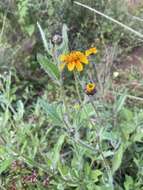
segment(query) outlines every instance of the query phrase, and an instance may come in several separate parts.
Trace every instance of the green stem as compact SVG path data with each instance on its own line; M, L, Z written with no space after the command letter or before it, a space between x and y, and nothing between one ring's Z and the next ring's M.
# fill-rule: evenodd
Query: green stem
M97 141L99 148L99 153L100 153L103 160L104 166L105 166L109 181L110 184L112 188L112 190L114 189L113 183L113 179L111 169L107 161L106 162L106 158L104 156L102 148L102 145L99 134L97 137ZM96 114L99 119L100 125L102 122L100 118L100 116L96 107L94 103L92 98L89 98L91 104Z
M78 81L77 76L75 71L74 73L75 85L77 94L81 105L82 103L82 98L81 98L78 84Z
M97 143L99 147L99 154L101 155L103 162L104 165L108 176L109 182L112 188L112 190L114 189L113 183L113 179L111 170L109 165L104 156L102 148L102 143L101 145L100 139L99 132L98 132L90 118L86 109L84 105L83 107L84 111L87 116L88 119L91 125L92 125L96 132L97 136ZM76 89L80 103L81 103L82 106L83 104L82 99L80 95L78 83L78 79L76 73L74 72L75 83ZM90 101L93 107L98 118L100 119L100 117L96 108L96 106L95 106L93 101L91 99ZM84 142L77 141L81 144L85 146L85 144L82 143ZM99 121L101 125L101 120L99 120ZM87 148L88 148L90 147L86 145ZM92 150L93 151L95 152L94 148ZM91 146L90 149L91 150Z
M60 85L60 98L62 103L63 101L64 110L65 108L65 113L61 113L63 114L63 119L66 113L68 119L68 121L70 117L70 113L67 102L66 101L66 97L63 83L62 77L62 73L61 72Z
M103 162L104 165L108 176L109 182L112 188L112 190L114 189L113 183L113 179L111 170L109 165L105 158L103 153L102 146L100 139L99 133L96 128L95 128L93 123L90 118L86 109L84 105L83 107L84 111L87 116L88 119L90 123L94 128L96 132L97 136L97 143L99 147L99 154L101 155ZM78 84L78 79L76 74L74 71L74 75L75 81L76 89L81 105L83 105L83 104L80 94ZM93 101L90 98L90 101L92 105L92 106L94 109L97 116L100 120L99 121L101 125L101 120L99 114Z

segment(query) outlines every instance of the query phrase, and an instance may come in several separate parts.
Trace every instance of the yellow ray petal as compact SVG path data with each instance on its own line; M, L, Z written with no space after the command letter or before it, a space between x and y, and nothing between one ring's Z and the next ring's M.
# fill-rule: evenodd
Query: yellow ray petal
M94 47L95 48L91 48L85 51L85 54L87 57L91 55L92 54L96 54L97 53L97 49Z
M80 59L82 63L86 64L90 63L89 62L86 56L82 56Z
M91 54L89 50L87 50L86 49L85 54L87 57Z
M75 67L75 63L73 62L69 62L71 63L68 63L67 67L69 71L73 71Z
M80 64L79 60L77 63L76 61L76 68L78 72L79 70L79 72L83 70L83 66L81 62Z

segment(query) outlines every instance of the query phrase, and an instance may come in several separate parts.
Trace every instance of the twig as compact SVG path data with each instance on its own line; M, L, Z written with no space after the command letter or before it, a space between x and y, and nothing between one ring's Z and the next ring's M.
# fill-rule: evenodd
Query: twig
M143 38L143 34L141 34L141 33L137 31L122 23L116 20L109 16L104 14L104 13L101 12L86 5L76 1L73 2L78 5L88 9L105 18L117 24L127 30L133 33L137 36L141 38Z
M132 95L126 95L127 98L136 100L141 101L143 101L143 98L134 96ZM112 91L108 91L110 92L117 95L122 95L122 93L117 93Z

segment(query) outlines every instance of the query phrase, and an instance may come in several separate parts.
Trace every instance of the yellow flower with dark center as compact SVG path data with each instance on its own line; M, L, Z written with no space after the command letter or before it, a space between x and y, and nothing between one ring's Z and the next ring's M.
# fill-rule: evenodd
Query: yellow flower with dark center
M96 54L97 52L97 51L96 47L92 47L94 48L91 48L85 51L85 54L87 57L91 55L92 54Z
M95 83L90 82L90 83L87 84L85 88L85 91L87 95L94 95L96 92L96 87Z
M66 65L69 71L73 71L75 69L80 72L81 71L83 70L83 64L88 64L89 62L86 55L83 53L79 51L73 51L70 53L65 55L61 55L60 59L63 63L62 65L61 63L61 68L64 68L65 64Z

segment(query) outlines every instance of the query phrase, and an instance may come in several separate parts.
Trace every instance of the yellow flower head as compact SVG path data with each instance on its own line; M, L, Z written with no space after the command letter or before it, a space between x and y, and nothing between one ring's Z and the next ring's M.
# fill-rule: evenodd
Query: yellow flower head
M81 71L83 70L83 64L88 64L89 62L86 55L83 53L79 51L73 51L70 53L65 55L61 55L60 60L63 62L62 67L64 67L66 65L69 71L73 71L75 69L80 72Z
M90 83L87 84L85 88L85 91L87 95L94 95L96 92L96 87L95 83L90 82Z
M97 51L96 47L92 47L94 48L91 48L85 51L85 54L87 57L91 55L92 54L96 54L97 52Z

